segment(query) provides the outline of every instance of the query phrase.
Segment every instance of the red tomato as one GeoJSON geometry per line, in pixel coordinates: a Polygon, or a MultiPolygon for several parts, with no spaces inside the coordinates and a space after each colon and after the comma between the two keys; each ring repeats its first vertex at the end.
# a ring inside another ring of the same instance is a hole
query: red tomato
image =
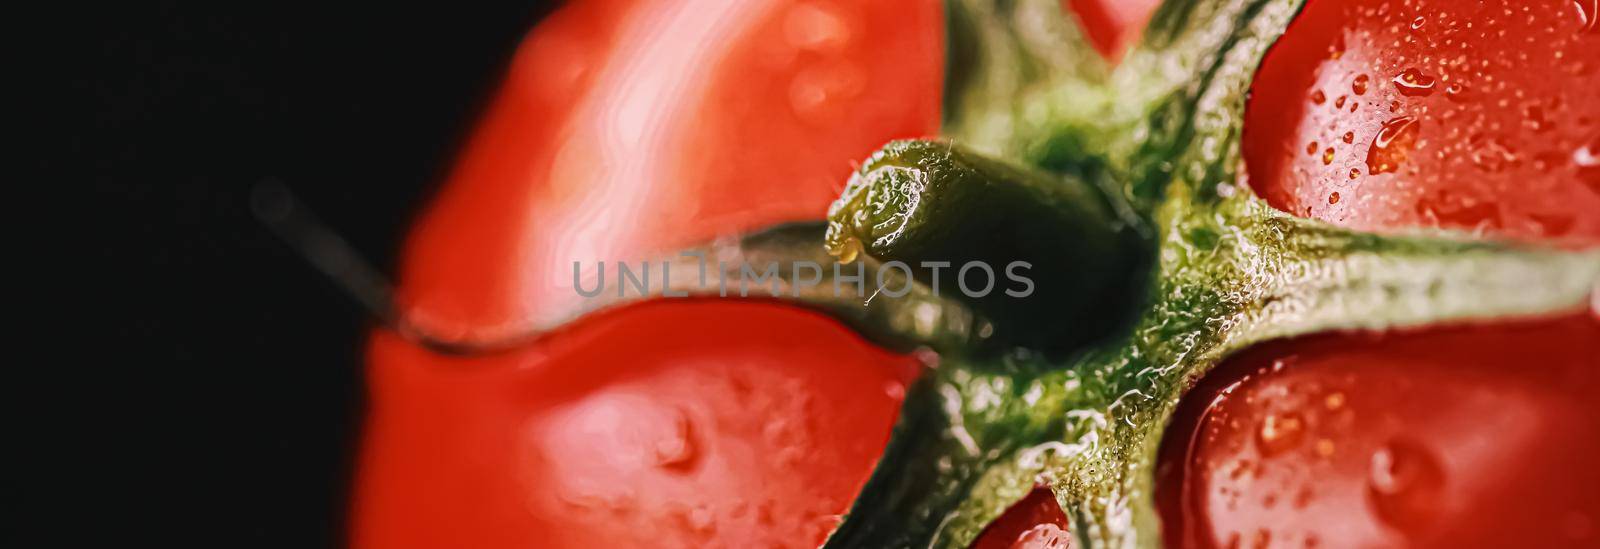
{"type": "Polygon", "coordinates": [[[1556,320],[1438,329],[1380,336],[1324,335],[1265,345],[1233,359],[1185,398],[1162,446],[1158,494],[1169,547],[1593,547],[1600,542],[1600,418],[1600,321],[1577,316],[1556,320]]]}
{"type": "MultiPolygon", "coordinates": [[[[789,220],[820,219],[856,161],[891,139],[930,135],[938,128],[942,62],[942,11],[936,2],[865,2],[772,0],[574,1],[531,33],[445,187],[420,221],[405,251],[398,295],[415,321],[446,335],[496,330],[572,304],[571,262],[635,260],[704,240],[789,220]]],[[[812,313],[773,304],[673,301],[626,308],[581,321],[537,345],[499,355],[464,360],[431,354],[386,332],[374,335],[369,356],[370,402],[354,497],[351,538],[357,547],[654,547],[769,546],[814,547],[852,500],[884,445],[915,361],[874,348],[843,327],[812,313]]]]}
{"type": "Polygon", "coordinates": [[[1345,226],[1366,230],[1419,226],[1483,231],[1490,235],[1519,238],[1561,238],[1600,243],[1600,92],[1600,37],[1594,25],[1593,0],[1460,1],[1456,0],[1311,0],[1265,59],[1253,86],[1244,128],[1243,147],[1252,186],[1276,208],[1345,226]]]}

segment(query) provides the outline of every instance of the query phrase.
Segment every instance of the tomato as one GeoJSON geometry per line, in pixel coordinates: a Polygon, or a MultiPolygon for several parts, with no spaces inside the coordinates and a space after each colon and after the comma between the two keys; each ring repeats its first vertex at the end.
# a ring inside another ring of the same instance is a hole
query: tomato
{"type": "Polygon", "coordinates": [[[1020,501],[1012,505],[1003,515],[988,526],[971,545],[971,549],[1064,549],[1072,546],[1072,537],[1068,530],[1069,522],[1051,491],[1046,486],[1036,488],[1020,501]]]}
{"type": "Polygon", "coordinates": [[[1364,547],[1593,547],[1600,539],[1600,437],[1600,335],[1600,324],[1582,315],[1569,318],[1380,335],[1323,335],[1265,345],[1237,357],[1206,378],[1185,400],[1163,443],[1158,483],[1167,544],[1173,547],[1285,546],[1364,547]]]}
{"type": "MultiPolygon", "coordinates": [[[[440,334],[502,333],[523,319],[572,306],[571,264],[634,260],[720,236],[791,220],[820,218],[857,160],[890,139],[929,135],[937,130],[942,72],[942,11],[936,2],[848,2],[775,0],[577,1],[553,14],[528,37],[446,184],[418,223],[404,251],[398,295],[409,319],[440,334]]],[[[357,470],[352,517],[352,545],[367,547],[815,546],[849,505],[886,441],[904,388],[921,363],[874,348],[840,325],[800,309],[761,303],[668,301],[625,308],[582,320],[525,349],[469,359],[440,356],[383,331],[373,335],[368,364],[370,403],[357,470]]]]}
{"type": "Polygon", "coordinates": [[[1515,238],[1555,238],[1600,243],[1600,93],[1600,42],[1591,0],[1549,0],[1461,2],[1450,0],[1311,0],[1262,62],[1246,113],[1243,147],[1251,184],[1273,207],[1365,231],[1403,227],[1441,227],[1515,238]]]}
{"type": "Polygon", "coordinates": [[[1159,0],[1065,0],[1064,4],[1080,22],[1084,32],[1098,51],[1109,60],[1117,61],[1136,42],[1140,35],[1139,31],[1158,4],[1159,0]]]}
{"type": "MultiPolygon", "coordinates": [[[[1568,318],[1425,329],[1382,335],[1330,334],[1265,345],[1228,361],[1185,397],[1163,443],[1157,488],[1167,542],[1176,547],[1267,546],[1406,546],[1410,547],[1593,546],[1600,538],[1599,443],[1591,433],[1600,432],[1600,318],[1579,314],[1568,318]]],[[[1600,49],[1595,46],[1593,3],[1547,0],[1522,2],[1350,1],[1312,0],[1262,62],[1247,110],[1243,146],[1251,184],[1273,207],[1364,231],[1426,227],[1475,231],[1485,236],[1587,245],[1600,242],[1600,178],[1593,156],[1600,143],[1600,49]]]]}

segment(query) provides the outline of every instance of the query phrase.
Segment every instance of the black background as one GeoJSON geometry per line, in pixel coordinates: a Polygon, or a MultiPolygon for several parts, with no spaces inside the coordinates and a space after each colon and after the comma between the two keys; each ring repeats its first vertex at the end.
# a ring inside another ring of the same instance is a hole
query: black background
{"type": "Polygon", "coordinates": [[[46,401],[21,423],[36,429],[52,473],[25,471],[46,488],[26,503],[32,512],[67,518],[69,524],[38,529],[52,545],[74,545],[92,538],[209,547],[309,547],[342,545],[349,480],[362,410],[361,353],[368,320],[354,303],[265,231],[248,214],[248,188],[265,177],[277,177],[363,254],[385,268],[392,267],[407,227],[439,179],[526,31],[550,8],[543,1],[524,0],[470,5],[390,2],[374,6],[269,4],[245,6],[201,2],[88,7],[63,15],[63,28],[21,52],[43,70],[43,90],[67,105],[43,111],[52,130],[37,136],[51,180],[84,181],[87,187],[72,186],[56,223],[39,226],[45,245],[69,256],[69,263],[44,265],[44,275],[69,284],[68,298],[51,309],[72,343],[51,352],[46,401]]]}

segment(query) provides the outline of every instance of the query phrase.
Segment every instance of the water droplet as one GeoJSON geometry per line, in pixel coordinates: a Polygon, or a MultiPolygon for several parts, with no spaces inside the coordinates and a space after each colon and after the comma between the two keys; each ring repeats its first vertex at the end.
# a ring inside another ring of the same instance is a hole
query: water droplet
{"type": "Polygon", "coordinates": [[[851,41],[852,35],[844,17],[831,6],[809,3],[801,3],[793,6],[786,15],[783,24],[783,33],[789,44],[798,49],[817,51],[837,51],[851,41]]]}
{"type": "Polygon", "coordinates": [[[1590,143],[1585,146],[1577,148],[1572,155],[1572,162],[1577,169],[1577,177],[1596,194],[1600,194],[1600,136],[1596,136],[1590,143]]]}
{"type": "Polygon", "coordinates": [[[1354,133],[1347,131],[1342,137],[1342,141],[1347,144],[1353,143],[1354,137],[1354,133]]]}
{"type": "Polygon", "coordinates": [[[1444,483],[1444,474],[1436,459],[1420,446],[1403,441],[1395,441],[1373,453],[1371,457],[1368,484],[1368,497],[1378,517],[1391,526],[1406,532],[1431,522],[1437,508],[1444,483]]]}
{"type": "Polygon", "coordinates": [[[1325,103],[1326,98],[1325,94],[1321,90],[1317,90],[1312,93],[1310,99],[1314,104],[1321,105],[1325,103]]]}
{"type": "Polygon", "coordinates": [[[1072,536],[1065,530],[1054,524],[1041,524],[1030,529],[1020,535],[1010,547],[1014,549],[1068,549],[1072,547],[1072,536]]]}
{"type": "Polygon", "coordinates": [[[1358,168],[1352,168],[1349,173],[1349,179],[1355,180],[1359,178],[1361,174],[1361,170],[1358,168]]]}
{"type": "Polygon", "coordinates": [[[1329,195],[1328,202],[1330,205],[1337,204],[1340,200],[1340,195],[1338,192],[1334,192],[1329,195]]]}
{"type": "Polygon", "coordinates": [[[1421,29],[1426,23],[1426,18],[1422,16],[1418,16],[1412,20],[1410,27],[1414,30],[1421,29]]]}
{"type": "Polygon", "coordinates": [[[1573,163],[1581,168],[1593,168],[1600,167],[1600,139],[1596,141],[1575,150],[1572,157],[1573,163]]]}
{"type": "Polygon", "coordinates": [[[1538,105],[1527,105],[1523,111],[1523,119],[1526,126],[1530,129],[1536,132],[1541,132],[1550,128],[1550,122],[1546,116],[1543,108],[1538,105]]]}
{"type": "Polygon", "coordinates": [[[1600,3],[1595,0],[1572,0],[1578,11],[1582,28],[1581,32],[1595,32],[1597,28],[1596,21],[1600,16],[1600,3]]]}
{"type": "Polygon", "coordinates": [[[1392,80],[1401,95],[1409,97],[1418,97],[1432,95],[1436,82],[1435,78],[1424,74],[1416,68],[1408,68],[1392,80]]]}
{"type": "Polygon", "coordinates": [[[1328,457],[1332,456],[1335,450],[1335,443],[1329,439],[1323,438],[1316,441],[1314,445],[1315,450],[1318,455],[1324,457],[1328,457]]]}
{"type": "Polygon", "coordinates": [[[656,440],[652,447],[654,460],[657,465],[662,467],[680,469],[685,468],[693,464],[698,454],[697,448],[693,439],[692,424],[686,415],[680,410],[675,413],[671,430],[662,437],[656,440]]]}
{"type": "Polygon", "coordinates": [[[890,398],[897,401],[904,400],[905,394],[905,387],[903,383],[896,381],[890,381],[885,384],[885,394],[890,398]]]}
{"type": "Polygon", "coordinates": [[[1257,433],[1257,441],[1260,446],[1262,454],[1268,456],[1275,455],[1298,445],[1305,429],[1304,421],[1296,414],[1291,413],[1281,415],[1275,414],[1267,416],[1262,422],[1257,433]]]}
{"type": "Polygon", "coordinates": [[[867,77],[862,69],[851,63],[843,61],[800,71],[790,83],[790,102],[792,110],[803,120],[815,123],[831,123],[844,115],[844,102],[857,96],[864,91],[867,77]]]}
{"type": "Polygon", "coordinates": [[[1325,149],[1322,156],[1322,162],[1325,166],[1331,164],[1335,155],[1334,148],[1330,147],[1325,149]]]}
{"type": "Polygon", "coordinates": [[[1470,155],[1471,162],[1481,170],[1490,173],[1498,173],[1506,169],[1520,164],[1521,158],[1517,152],[1498,138],[1489,138],[1478,141],[1477,147],[1470,155]]]}
{"type": "Polygon", "coordinates": [[[1346,401],[1346,396],[1341,392],[1335,392],[1327,395],[1324,399],[1324,405],[1328,410],[1333,411],[1342,408],[1346,401]]]}
{"type": "Polygon", "coordinates": [[[1396,171],[1410,153],[1410,149],[1416,140],[1416,129],[1419,124],[1415,117],[1407,116],[1389,120],[1382,125],[1368,152],[1367,163],[1369,173],[1374,174],[1390,173],[1396,171]]]}
{"type": "Polygon", "coordinates": [[[703,506],[698,506],[688,511],[684,518],[688,526],[695,532],[702,535],[709,534],[715,531],[715,527],[714,516],[710,510],[703,506]]]}
{"type": "Polygon", "coordinates": [[[1255,549],[1266,549],[1272,546],[1272,537],[1270,532],[1265,529],[1258,529],[1253,539],[1252,546],[1255,549]]]}
{"type": "Polygon", "coordinates": [[[1352,91],[1357,95],[1364,95],[1367,91],[1370,78],[1367,74],[1361,74],[1356,76],[1352,83],[1352,91]]]}
{"type": "Polygon", "coordinates": [[[1447,84],[1445,90],[1446,98],[1458,102],[1468,100],[1466,94],[1468,90],[1466,85],[1458,81],[1447,84]]]}
{"type": "Polygon", "coordinates": [[[852,237],[847,237],[835,247],[829,250],[831,254],[835,256],[839,263],[850,263],[854,261],[862,251],[862,245],[859,239],[852,237]]]}
{"type": "Polygon", "coordinates": [[[1346,102],[1346,96],[1341,95],[1335,100],[1334,105],[1337,110],[1343,108],[1346,102]]]}

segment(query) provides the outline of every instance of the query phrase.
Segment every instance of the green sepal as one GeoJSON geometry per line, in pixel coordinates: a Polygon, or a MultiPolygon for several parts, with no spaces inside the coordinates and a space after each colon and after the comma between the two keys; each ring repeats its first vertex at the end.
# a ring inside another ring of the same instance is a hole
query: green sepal
{"type": "Polygon", "coordinates": [[[1069,168],[1090,166],[1089,161],[1098,158],[1101,115],[1111,102],[1105,85],[1109,70],[1104,60],[1086,40],[1079,26],[1061,10],[1060,0],[946,0],[947,47],[942,136],[979,152],[1041,166],[1069,168]]]}
{"type": "Polygon", "coordinates": [[[540,339],[588,315],[642,301],[660,299],[744,299],[781,301],[828,314],[883,348],[905,352],[921,348],[942,352],[961,352],[984,345],[994,331],[992,324],[960,300],[945,297],[911,278],[902,269],[886,268],[878,260],[865,256],[841,263],[822,246],[827,224],[820,221],[783,224],[740,236],[731,236],[648,260],[627,262],[631,271],[626,283],[614,263],[607,282],[595,281],[596,270],[589,265],[587,278],[574,277],[577,288],[600,288],[599,294],[575,300],[569,307],[551,309],[546,315],[449,338],[410,322],[402,322],[396,330],[433,350],[449,354],[479,354],[515,348],[540,339]]]}

